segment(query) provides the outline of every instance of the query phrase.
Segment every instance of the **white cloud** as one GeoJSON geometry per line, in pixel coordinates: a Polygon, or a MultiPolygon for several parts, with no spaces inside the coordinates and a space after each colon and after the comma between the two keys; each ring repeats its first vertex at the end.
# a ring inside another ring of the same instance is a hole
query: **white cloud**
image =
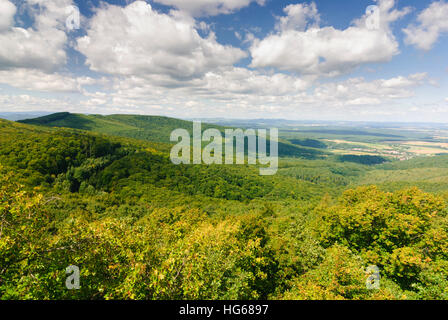
{"type": "MultiPolygon", "coordinates": [[[[403,111],[403,102],[415,96],[414,90],[428,81],[426,73],[367,81],[362,78],[354,78],[343,81],[321,84],[313,82],[314,78],[301,79],[283,74],[265,74],[243,68],[229,68],[216,72],[209,72],[203,78],[192,80],[179,87],[167,88],[154,84],[151,79],[134,76],[116,78],[113,86],[106,91],[84,92],[79,101],[73,101],[67,98],[61,99],[44,99],[33,96],[32,91],[24,97],[12,96],[0,100],[0,106],[13,111],[48,110],[65,110],[77,112],[107,113],[161,114],[176,117],[211,117],[258,118],[265,117],[294,119],[299,118],[331,118],[335,116],[356,118],[398,113],[403,111]]],[[[77,79],[78,83],[94,84],[91,79],[77,79]]]]}
{"type": "Polygon", "coordinates": [[[55,0],[51,1],[37,0],[29,0],[22,4],[25,8],[33,12],[34,23],[33,27],[28,28],[14,27],[11,20],[16,10],[12,3],[6,0],[0,0],[0,69],[21,68],[34,68],[42,70],[51,71],[65,64],[66,58],[65,46],[67,41],[67,37],[64,30],[65,12],[65,8],[72,3],[71,0],[55,0]]]}
{"type": "Polygon", "coordinates": [[[326,76],[335,76],[345,73],[362,64],[389,61],[399,53],[398,44],[389,27],[392,22],[408,13],[408,7],[400,11],[393,9],[394,0],[379,0],[381,22],[378,29],[371,30],[365,25],[367,15],[355,21],[353,26],[343,30],[339,30],[332,27],[316,27],[315,23],[309,24],[309,18],[318,22],[318,12],[313,10],[314,4],[307,7],[302,5],[295,6],[286,11],[287,15],[276,27],[280,31],[261,40],[254,42],[250,49],[252,60],[251,66],[257,68],[276,68],[280,70],[296,72],[300,74],[314,74],[326,76]],[[301,31],[300,29],[308,25],[308,29],[301,31]]]}
{"type": "Polygon", "coordinates": [[[380,79],[366,82],[364,78],[354,78],[341,82],[327,83],[320,86],[315,89],[313,96],[316,99],[331,106],[360,105],[358,106],[378,105],[386,103],[391,100],[411,98],[415,95],[413,88],[424,84],[427,79],[427,73],[410,74],[408,77],[400,76],[388,79],[380,79]]]}
{"type": "Polygon", "coordinates": [[[154,0],[155,2],[174,7],[182,11],[186,12],[195,17],[202,16],[212,16],[220,14],[228,14],[236,11],[249,5],[254,2],[260,5],[264,5],[265,0],[154,0]]]}
{"type": "Polygon", "coordinates": [[[207,72],[220,67],[232,65],[247,55],[242,50],[228,46],[224,46],[218,43],[213,32],[206,38],[202,38],[195,28],[195,21],[183,15],[177,11],[172,11],[169,15],[159,13],[153,10],[150,5],[142,1],[137,1],[123,8],[111,5],[106,5],[98,10],[95,16],[91,20],[86,36],[78,39],[77,49],[87,57],[87,63],[92,70],[117,75],[131,75],[148,76],[157,75],[163,78],[181,80],[196,78],[200,77],[207,72]]]}
{"type": "Polygon", "coordinates": [[[44,92],[81,92],[84,85],[92,85],[97,83],[97,80],[87,77],[74,77],[71,75],[63,75],[55,73],[49,74],[39,70],[22,68],[16,68],[11,70],[0,70],[0,83],[9,85],[16,88],[44,92]]]}
{"type": "Polygon", "coordinates": [[[330,27],[319,29],[312,29],[305,32],[300,32],[293,30],[283,32],[279,35],[273,35],[255,43],[251,48],[252,61],[251,66],[258,68],[276,68],[286,71],[292,71],[302,74],[316,74],[328,76],[336,76],[349,71],[363,63],[388,62],[393,56],[398,54],[398,44],[385,33],[365,30],[354,27],[341,31],[330,27]]]}
{"type": "MultiPolygon", "coordinates": [[[[367,30],[364,15],[345,30],[319,26],[320,17],[315,3],[289,5],[284,10],[284,16],[278,17],[274,33],[260,40],[246,28],[234,34],[243,43],[249,43],[252,56],[252,69],[234,66],[246,53],[240,49],[220,44],[208,24],[197,22],[192,16],[207,14],[228,13],[248,4],[252,1],[175,1],[180,11],[172,10],[167,15],[156,11],[146,2],[136,1],[124,7],[102,4],[89,20],[84,36],[76,40],[76,48],[87,57],[86,62],[90,69],[105,74],[102,79],[74,75],[66,64],[67,36],[65,30],[66,7],[72,0],[27,0],[26,5],[33,18],[33,25],[28,28],[14,27],[15,8],[5,0],[0,0],[0,83],[27,91],[25,95],[0,95],[0,108],[18,111],[42,110],[79,112],[161,114],[179,117],[270,117],[297,118],[329,114],[376,115],[395,113],[410,98],[414,97],[416,88],[431,81],[425,73],[368,81],[361,77],[343,81],[318,83],[319,77],[342,74],[364,63],[387,61],[398,53],[398,44],[390,29],[390,24],[407,13],[409,9],[395,10],[393,0],[380,0],[381,22],[379,30],[367,30]],[[194,9],[199,3],[211,5],[200,6],[202,10],[194,9]],[[294,72],[281,73],[275,69],[294,72]]],[[[0,85],[0,92],[9,91],[8,87],[0,85]]]]}
{"type": "Polygon", "coordinates": [[[165,87],[160,85],[159,79],[135,76],[117,79],[109,96],[112,100],[111,106],[128,110],[142,111],[147,109],[153,111],[154,106],[163,106],[166,113],[178,112],[175,116],[190,114],[194,111],[198,114],[208,115],[225,112],[244,113],[246,108],[262,109],[264,105],[276,103],[280,105],[282,100],[291,98],[311,87],[313,79],[300,79],[282,74],[263,74],[243,68],[228,67],[215,72],[209,72],[200,79],[195,79],[178,86],[165,87]]]}
{"type": "Polygon", "coordinates": [[[223,96],[228,95],[232,99],[238,100],[240,95],[256,95],[261,97],[268,96],[279,96],[295,94],[306,90],[311,87],[314,78],[298,78],[279,73],[273,74],[264,74],[243,68],[229,68],[218,73],[207,73],[204,77],[201,90],[206,94],[212,96],[218,94],[223,96]]]}
{"type": "Polygon", "coordinates": [[[402,30],[406,35],[406,43],[415,46],[420,49],[425,50],[430,50],[437,41],[441,34],[448,32],[448,4],[444,1],[437,1],[439,2],[434,2],[427,8],[420,13],[417,19],[419,24],[417,25],[411,25],[402,30]]]}
{"type": "Polygon", "coordinates": [[[14,4],[7,0],[0,0],[0,32],[1,32],[9,28],[13,23],[14,16],[16,13],[17,8],[14,4]]]}
{"type": "Polygon", "coordinates": [[[287,16],[279,17],[276,26],[275,25],[276,30],[281,31],[292,30],[303,31],[309,26],[314,27],[318,27],[320,20],[320,16],[318,12],[316,4],[314,2],[310,4],[291,4],[284,8],[284,12],[287,16]]]}
{"type": "Polygon", "coordinates": [[[0,94],[0,99],[1,111],[12,111],[16,112],[31,111],[41,111],[58,112],[63,111],[80,112],[76,110],[76,105],[65,100],[60,99],[48,98],[35,97],[35,96],[26,94],[16,95],[0,94]]]}
{"type": "Polygon", "coordinates": [[[226,117],[292,117],[297,118],[306,112],[313,114],[329,113],[344,110],[351,110],[355,116],[362,111],[389,112],[392,106],[396,107],[398,102],[414,97],[416,88],[426,83],[428,79],[426,73],[367,81],[363,78],[354,78],[344,81],[321,84],[314,82],[315,77],[299,78],[282,74],[265,74],[243,68],[229,68],[216,72],[209,72],[203,78],[190,81],[182,86],[168,88],[160,86],[151,79],[136,76],[117,79],[111,91],[107,96],[108,102],[104,105],[106,97],[99,94],[90,95],[90,104],[96,103],[98,107],[129,113],[152,113],[183,117],[187,114],[191,117],[221,116],[226,117]]]}
{"type": "MultiPolygon", "coordinates": [[[[377,3],[379,10],[379,26],[380,30],[386,31],[390,32],[390,24],[402,18],[407,15],[412,11],[412,7],[405,7],[400,10],[395,9],[396,0],[373,0],[377,3]]],[[[361,18],[354,21],[354,24],[359,27],[365,27],[369,16],[366,14],[361,17],[361,18]]]]}

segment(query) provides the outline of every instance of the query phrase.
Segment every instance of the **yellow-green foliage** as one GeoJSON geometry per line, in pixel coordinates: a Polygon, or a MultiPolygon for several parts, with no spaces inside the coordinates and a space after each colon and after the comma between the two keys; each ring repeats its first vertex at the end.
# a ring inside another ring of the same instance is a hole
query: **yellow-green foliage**
{"type": "Polygon", "coordinates": [[[85,217],[72,216],[56,231],[47,230],[51,220],[39,207],[43,196],[29,196],[18,187],[11,186],[7,177],[2,179],[0,194],[1,199],[0,208],[2,227],[0,238],[1,253],[0,296],[6,299],[65,299],[69,298],[96,299],[251,299],[266,297],[263,288],[268,288],[272,263],[270,253],[264,246],[266,242],[263,225],[257,225],[256,217],[247,222],[253,222],[250,226],[242,224],[247,218],[240,220],[231,218],[220,221],[214,221],[207,218],[206,214],[197,209],[176,208],[172,209],[156,209],[133,225],[128,224],[123,220],[109,217],[89,222],[85,217]],[[78,292],[64,289],[65,268],[70,265],[77,265],[81,268],[82,287],[78,292]]]}
{"type": "Polygon", "coordinates": [[[316,234],[325,246],[330,246],[337,243],[349,249],[363,259],[364,263],[376,265],[382,270],[382,274],[398,283],[403,289],[411,290],[424,284],[423,274],[430,269],[445,280],[448,275],[444,269],[434,267],[442,261],[445,262],[447,258],[448,222],[446,215],[446,205],[442,199],[414,188],[392,193],[381,192],[375,187],[362,187],[355,190],[346,191],[338,205],[334,206],[323,205],[316,209],[318,216],[315,223],[316,234]]]}
{"type": "Polygon", "coordinates": [[[356,256],[347,248],[339,245],[336,245],[327,249],[327,255],[324,261],[315,269],[292,281],[292,288],[280,298],[290,300],[342,300],[347,299],[356,300],[379,299],[392,299],[396,298],[390,290],[381,288],[378,290],[369,290],[366,286],[366,279],[368,275],[365,268],[365,265],[360,257],[356,256]]]}
{"type": "MultiPolygon", "coordinates": [[[[255,167],[247,166],[174,166],[158,145],[124,138],[102,136],[71,129],[53,129],[0,121],[0,299],[365,299],[448,299],[448,222],[445,197],[426,193],[414,187],[394,192],[385,192],[374,186],[350,189],[364,174],[376,170],[358,164],[336,163],[330,159],[315,161],[289,159],[282,161],[278,176],[260,178],[255,167]],[[71,265],[80,267],[80,290],[67,290],[65,268],[71,265]],[[378,265],[381,277],[379,290],[367,290],[368,265],[378,265]]],[[[381,166],[393,172],[395,163],[381,166]]],[[[428,162],[418,162],[420,167],[428,162]]]]}

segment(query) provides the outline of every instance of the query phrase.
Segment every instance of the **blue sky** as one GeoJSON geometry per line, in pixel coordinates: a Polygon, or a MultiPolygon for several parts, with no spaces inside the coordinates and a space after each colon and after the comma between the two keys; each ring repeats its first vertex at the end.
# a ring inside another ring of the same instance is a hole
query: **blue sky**
{"type": "Polygon", "coordinates": [[[278,0],[173,0],[132,1],[24,0],[0,0],[0,111],[63,111],[106,114],[117,113],[154,114],[177,117],[274,118],[317,120],[417,121],[433,122],[448,121],[448,18],[448,1],[343,0],[290,1],[278,0]],[[365,11],[372,4],[375,11],[365,11]],[[75,23],[79,9],[79,26],[75,23]]]}

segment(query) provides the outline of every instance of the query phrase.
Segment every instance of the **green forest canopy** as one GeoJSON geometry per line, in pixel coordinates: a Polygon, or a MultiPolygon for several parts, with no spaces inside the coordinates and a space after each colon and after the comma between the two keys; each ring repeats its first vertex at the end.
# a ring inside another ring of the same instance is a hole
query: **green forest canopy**
{"type": "Polygon", "coordinates": [[[0,298],[5,299],[448,299],[448,257],[447,182],[429,180],[422,187],[431,187],[436,192],[428,193],[412,186],[414,181],[399,180],[410,185],[398,191],[388,192],[388,186],[359,186],[359,181],[386,171],[444,168],[446,157],[369,166],[358,163],[339,162],[332,158],[313,160],[294,158],[281,158],[279,174],[271,177],[261,177],[253,166],[174,166],[168,159],[169,146],[157,138],[152,141],[129,135],[106,135],[105,129],[57,128],[41,123],[37,126],[0,120],[0,219],[2,226],[0,237],[0,298]],[[65,289],[65,267],[76,264],[81,269],[81,290],[65,289]],[[382,273],[380,290],[368,290],[366,268],[370,265],[377,265],[382,273]]]}

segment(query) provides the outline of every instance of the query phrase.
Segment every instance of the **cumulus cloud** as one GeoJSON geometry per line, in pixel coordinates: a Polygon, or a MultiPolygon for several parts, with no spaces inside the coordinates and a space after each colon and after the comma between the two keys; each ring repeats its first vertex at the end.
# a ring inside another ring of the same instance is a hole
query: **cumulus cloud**
{"type": "Polygon", "coordinates": [[[249,5],[254,2],[260,5],[264,5],[265,0],[187,0],[154,0],[156,2],[165,5],[172,6],[195,17],[202,16],[212,16],[220,14],[228,14],[245,7],[249,5]]]}
{"type": "MultiPolygon", "coordinates": [[[[60,71],[66,66],[67,58],[66,48],[68,44],[66,21],[68,17],[67,8],[73,5],[72,0],[28,0],[20,2],[16,2],[18,7],[8,0],[0,0],[0,84],[32,92],[47,93],[85,93],[85,86],[98,84],[103,81],[84,76],[75,76],[66,70],[61,75],[60,71]],[[14,26],[14,15],[27,12],[31,18],[28,27],[14,26]]],[[[28,101],[32,105],[37,105],[36,99],[31,96],[25,95],[19,99],[13,100],[22,103],[28,101]]]]}
{"type": "Polygon", "coordinates": [[[17,9],[15,5],[9,1],[7,0],[0,0],[0,32],[1,32],[8,29],[13,23],[14,16],[16,13],[17,9]]]}
{"type": "MultiPolygon", "coordinates": [[[[105,91],[84,92],[80,101],[73,101],[65,99],[44,99],[27,95],[20,98],[16,96],[6,97],[2,102],[0,96],[0,105],[15,111],[44,110],[72,110],[76,112],[156,114],[178,117],[214,117],[220,116],[240,118],[245,117],[258,118],[262,117],[289,118],[293,115],[312,118],[317,114],[323,119],[326,115],[351,114],[354,118],[361,115],[391,113],[393,108],[400,109],[403,101],[416,95],[414,90],[427,82],[427,75],[423,73],[368,81],[360,77],[347,80],[321,84],[313,82],[313,78],[300,79],[283,74],[265,74],[243,68],[228,68],[217,72],[207,73],[203,78],[191,80],[187,85],[171,88],[167,88],[156,85],[147,78],[133,76],[116,78],[113,85],[105,91]]],[[[92,79],[76,79],[77,83],[92,83],[92,79]]]]}
{"type": "MultiPolygon", "coordinates": [[[[426,73],[421,73],[384,79],[368,81],[361,77],[335,82],[321,84],[314,82],[314,78],[299,78],[283,74],[265,74],[243,68],[228,68],[217,72],[207,73],[203,78],[190,81],[187,85],[171,88],[166,88],[156,85],[146,78],[136,77],[128,77],[124,79],[117,79],[112,89],[107,96],[109,100],[107,106],[122,112],[137,113],[163,113],[173,116],[184,117],[186,113],[191,117],[223,116],[228,117],[260,117],[261,112],[263,116],[276,117],[288,117],[292,114],[302,114],[307,111],[312,114],[329,113],[339,110],[347,110],[351,108],[355,115],[364,110],[389,111],[391,107],[401,101],[414,97],[416,88],[427,83],[428,77],[426,73]]],[[[104,103],[105,97],[97,96],[98,100],[90,99],[91,103],[98,102],[104,103]]]]}
{"type": "Polygon", "coordinates": [[[427,79],[427,73],[417,73],[406,77],[400,76],[388,79],[379,79],[371,81],[367,81],[363,78],[354,78],[341,82],[327,83],[320,86],[315,89],[313,96],[316,100],[324,101],[330,105],[337,106],[348,106],[353,105],[358,106],[379,105],[391,100],[411,98],[415,95],[413,88],[424,84],[427,79]]]}
{"type": "Polygon", "coordinates": [[[208,71],[224,66],[232,65],[247,55],[242,50],[229,46],[224,46],[218,43],[214,34],[210,33],[207,38],[202,38],[198,33],[195,27],[195,21],[174,10],[169,14],[162,14],[154,11],[150,5],[142,1],[136,1],[123,8],[118,6],[106,5],[98,10],[95,16],[91,20],[85,36],[77,40],[77,49],[86,56],[88,64],[92,70],[117,75],[136,75],[145,76],[158,75],[179,80],[195,78],[200,77],[208,71]]]}
{"type": "Polygon", "coordinates": [[[18,95],[4,94],[0,94],[0,104],[2,107],[2,111],[6,110],[9,111],[21,112],[24,111],[42,111],[42,110],[58,112],[63,111],[67,111],[78,112],[72,103],[60,99],[36,97],[32,95],[24,94],[18,95]]]}
{"type": "Polygon", "coordinates": [[[89,77],[74,77],[71,75],[64,75],[56,73],[46,73],[36,69],[16,68],[11,70],[0,70],[0,83],[9,85],[16,88],[44,92],[83,92],[82,86],[97,84],[99,81],[89,77]]]}
{"type": "Polygon", "coordinates": [[[279,73],[273,74],[264,74],[243,68],[230,68],[218,73],[210,73],[206,74],[202,82],[202,90],[207,94],[215,95],[220,94],[224,95],[229,94],[235,98],[235,95],[278,96],[296,94],[304,91],[312,86],[314,78],[299,78],[279,73]]]}
{"type": "Polygon", "coordinates": [[[255,1],[198,1],[156,0],[177,8],[167,13],[157,12],[147,2],[135,1],[123,7],[102,3],[89,20],[82,36],[75,41],[75,48],[84,55],[91,70],[102,73],[102,79],[74,75],[66,62],[67,35],[65,28],[66,8],[72,0],[27,0],[24,4],[32,17],[32,27],[15,27],[14,19],[21,10],[7,0],[0,0],[0,83],[28,91],[25,95],[4,95],[8,88],[0,85],[0,104],[2,108],[19,111],[37,110],[112,113],[162,114],[178,117],[217,117],[288,117],[292,114],[319,114],[336,110],[352,110],[355,115],[365,112],[388,112],[394,102],[413,97],[415,88],[430,81],[425,73],[367,81],[363,78],[354,78],[343,81],[319,83],[320,77],[342,74],[364,63],[387,61],[398,53],[398,45],[390,29],[390,24],[408,13],[408,9],[395,10],[393,0],[380,0],[381,20],[378,30],[369,30],[366,26],[366,15],[354,21],[349,28],[340,30],[332,27],[321,27],[319,13],[315,4],[296,4],[285,7],[283,16],[278,17],[273,33],[260,40],[250,32],[235,34],[242,42],[249,44],[253,69],[234,65],[248,55],[241,49],[220,44],[209,26],[194,19],[198,16],[232,12],[255,1]],[[63,95],[50,93],[71,93],[63,95]]]}
{"type": "Polygon", "coordinates": [[[419,14],[417,19],[418,23],[417,25],[413,24],[402,30],[406,36],[405,40],[407,44],[413,45],[422,50],[430,50],[437,41],[441,34],[448,32],[448,4],[444,1],[433,2],[433,3],[419,14]]]}
{"type": "MultiPolygon", "coordinates": [[[[182,104],[183,100],[193,102],[196,107],[202,101],[211,101],[214,106],[216,101],[231,103],[236,107],[239,103],[241,109],[245,101],[256,99],[257,103],[281,99],[287,96],[294,96],[310,88],[314,79],[300,79],[282,74],[263,74],[243,68],[230,67],[214,72],[208,72],[203,78],[190,81],[180,86],[167,88],[159,85],[160,83],[151,79],[133,76],[117,80],[110,95],[115,102],[134,107],[145,105],[163,104],[172,106],[182,104]],[[170,94],[166,94],[169,89],[170,94]]],[[[214,109],[215,113],[219,106],[214,109]]]]}
{"type": "Polygon", "coordinates": [[[287,16],[279,17],[276,26],[275,25],[276,30],[281,31],[292,30],[303,31],[309,26],[314,27],[318,27],[320,20],[320,16],[318,12],[316,4],[314,2],[310,4],[291,4],[284,8],[284,12],[287,16]]]}
{"type": "Polygon", "coordinates": [[[67,41],[67,37],[64,28],[64,22],[66,17],[65,8],[72,4],[71,0],[55,0],[51,1],[37,0],[29,0],[22,4],[27,9],[33,13],[34,25],[28,28],[15,27],[13,24],[13,17],[17,9],[15,5],[11,2],[7,0],[0,0],[0,69],[21,68],[32,68],[49,71],[52,71],[66,63],[66,57],[65,46],[67,41]]]}
{"type": "Polygon", "coordinates": [[[325,76],[335,76],[345,73],[362,64],[389,61],[399,53],[399,46],[390,29],[390,24],[408,13],[410,9],[406,8],[402,10],[393,9],[395,0],[379,0],[379,7],[381,19],[377,29],[368,28],[366,23],[367,15],[355,21],[353,25],[343,30],[339,30],[332,27],[317,27],[316,23],[320,20],[314,3],[309,5],[300,4],[284,9],[287,15],[281,19],[277,27],[278,32],[258,41],[254,42],[250,49],[252,60],[251,66],[257,68],[275,68],[286,71],[291,71],[301,74],[315,74],[325,76]]]}

